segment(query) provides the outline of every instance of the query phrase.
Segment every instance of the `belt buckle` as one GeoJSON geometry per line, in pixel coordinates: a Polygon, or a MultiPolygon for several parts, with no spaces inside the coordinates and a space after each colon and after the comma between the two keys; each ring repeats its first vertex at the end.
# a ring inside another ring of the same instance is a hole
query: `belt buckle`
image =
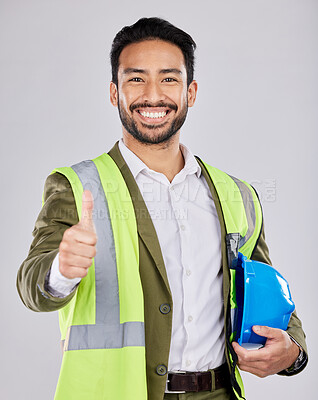
{"type": "MultiPolygon", "coordinates": [[[[168,388],[169,379],[167,378],[166,384],[166,388],[165,393],[178,394],[183,394],[187,392],[185,391],[169,391],[168,388]]],[[[187,371],[183,371],[177,370],[179,371],[174,371],[168,372],[167,376],[169,377],[169,373],[178,374],[186,374],[187,371]]]]}

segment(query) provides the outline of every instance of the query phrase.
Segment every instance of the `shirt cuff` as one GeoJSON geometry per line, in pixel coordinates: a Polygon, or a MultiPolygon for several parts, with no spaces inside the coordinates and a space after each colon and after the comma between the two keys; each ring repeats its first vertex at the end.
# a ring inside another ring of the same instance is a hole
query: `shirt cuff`
{"type": "Polygon", "coordinates": [[[59,266],[59,254],[58,252],[53,261],[51,268],[48,273],[45,280],[45,288],[53,297],[63,298],[67,296],[74,291],[76,287],[81,280],[81,278],[76,278],[70,279],[65,277],[60,273],[59,266]]]}

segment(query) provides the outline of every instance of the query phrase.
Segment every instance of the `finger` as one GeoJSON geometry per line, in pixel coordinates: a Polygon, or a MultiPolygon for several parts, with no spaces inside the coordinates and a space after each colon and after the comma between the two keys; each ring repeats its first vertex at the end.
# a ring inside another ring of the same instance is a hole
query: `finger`
{"type": "Polygon", "coordinates": [[[75,242],[78,242],[89,245],[96,245],[97,241],[97,237],[95,232],[91,232],[86,230],[83,230],[83,228],[81,224],[77,224],[66,230],[63,236],[63,241],[69,243],[69,248],[71,248],[75,242]]]}
{"type": "Polygon", "coordinates": [[[266,358],[267,354],[267,349],[263,348],[256,350],[248,350],[241,346],[236,342],[233,342],[232,345],[238,357],[239,362],[245,362],[243,363],[249,362],[247,363],[262,361],[266,358]]]}
{"type": "Polygon", "coordinates": [[[266,326],[262,326],[256,325],[252,327],[253,330],[256,334],[267,338],[274,339],[280,336],[280,329],[273,328],[266,326]]]}
{"type": "Polygon", "coordinates": [[[236,342],[233,342],[232,345],[234,350],[237,355],[238,359],[238,363],[240,363],[246,360],[247,360],[248,356],[248,351],[241,346],[236,342]]]}
{"type": "Polygon", "coordinates": [[[94,203],[92,194],[89,190],[85,190],[83,191],[82,200],[82,209],[81,218],[79,223],[83,229],[88,231],[95,232],[95,229],[93,219],[93,213],[94,203]]]}
{"type": "MultiPolygon", "coordinates": [[[[243,367],[247,368],[253,368],[263,370],[267,369],[268,367],[271,362],[269,358],[266,358],[262,360],[249,361],[251,360],[238,360],[238,365],[243,368],[243,367]]],[[[274,362],[273,360],[272,362],[274,362]]]]}
{"type": "Polygon", "coordinates": [[[240,369],[241,370],[247,372],[248,372],[257,376],[261,378],[263,378],[269,375],[268,371],[267,371],[263,369],[248,365],[237,364],[240,369]]]}
{"type": "Polygon", "coordinates": [[[60,273],[65,277],[69,279],[78,278],[82,278],[86,277],[88,273],[88,268],[74,267],[63,268],[61,265],[60,267],[60,273]]]}
{"type": "Polygon", "coordinates": [[[59,256],[59,261],[63,268],[64,266],[71,267],[75,267],[88,269],[92,264],[92,258],[85,257],[77,255],[66,253],[60,253],[59,256]]]}
{"type": "MultiPolygon", "coordinates": [[[[91,258],[95,257],[96,253],[96,246],[94,245],[78,242],[72,242],[71,244],[65,241],[61,242],[61,243],[59,248],[60,252],[64,252],[81,256],[91,258]]],[[[93,241],[93,237],[92,239],[90,234],[89,236],[93,241]]],[[[83,232],[86,233],[86,231],[83,232]]]]}

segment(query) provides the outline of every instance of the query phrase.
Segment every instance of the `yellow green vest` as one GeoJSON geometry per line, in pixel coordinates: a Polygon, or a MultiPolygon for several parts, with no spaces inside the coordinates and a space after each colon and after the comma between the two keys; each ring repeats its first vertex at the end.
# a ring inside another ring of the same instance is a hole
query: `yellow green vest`
{"type": "MultiPolygon", "coordinates": [[[[98,238],[96,255],[87,276],[81,281],[72,300],[58,312],[64,349],[62,364],[55,396],[55,400],[109,400],[147,400],[143,293],[139,273],[139,257],[137,224],[132,201],[124,179],[116,164],[108,154],[105,153],[91,161],[84,161],[70,167],[58,168],[53,171],[63,174],[71,184],[79,217],[81,213],[82,191],[87,188],[92,192],[94,200],[94,222],[98,238]]],[[[262,227],[262,214],[259,202],[252,187],[204,163],[216,189],[221,205],[227,232],[227,244],[229,265],[239,249],[249,259],[257,242],[262,227]]],[[[244,398],[243,384],[234,361],[233,366],[233,387],[238,398],[244,398]]],[[[235,271],[231,270],[231,315],[234,322],[236,313],[235,282],[235,271]]],[[[231,342],[234,336],[233,328],[226,339],[231,342]]],[[[233,352],[229,356],[232,364],[233,352]]]]}

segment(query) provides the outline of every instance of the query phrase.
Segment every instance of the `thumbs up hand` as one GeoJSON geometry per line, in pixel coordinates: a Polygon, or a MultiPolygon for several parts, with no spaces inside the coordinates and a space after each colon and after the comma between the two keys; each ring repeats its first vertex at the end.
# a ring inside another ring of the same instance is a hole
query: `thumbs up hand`
{"type": "Polygon", "coordinates": [[[91,266],[93,257],[96,255],[96,249],[97,237],[93,220],[93,206],[94,208],[93,196],[89,190],[84,190],[82,198],[82,213],[80,221],[75,225],[65,231],[59,247],[59,270],[63,276],[70,279],[75,278],[82,278],[87,275],[89,267],[91,266]]]}

